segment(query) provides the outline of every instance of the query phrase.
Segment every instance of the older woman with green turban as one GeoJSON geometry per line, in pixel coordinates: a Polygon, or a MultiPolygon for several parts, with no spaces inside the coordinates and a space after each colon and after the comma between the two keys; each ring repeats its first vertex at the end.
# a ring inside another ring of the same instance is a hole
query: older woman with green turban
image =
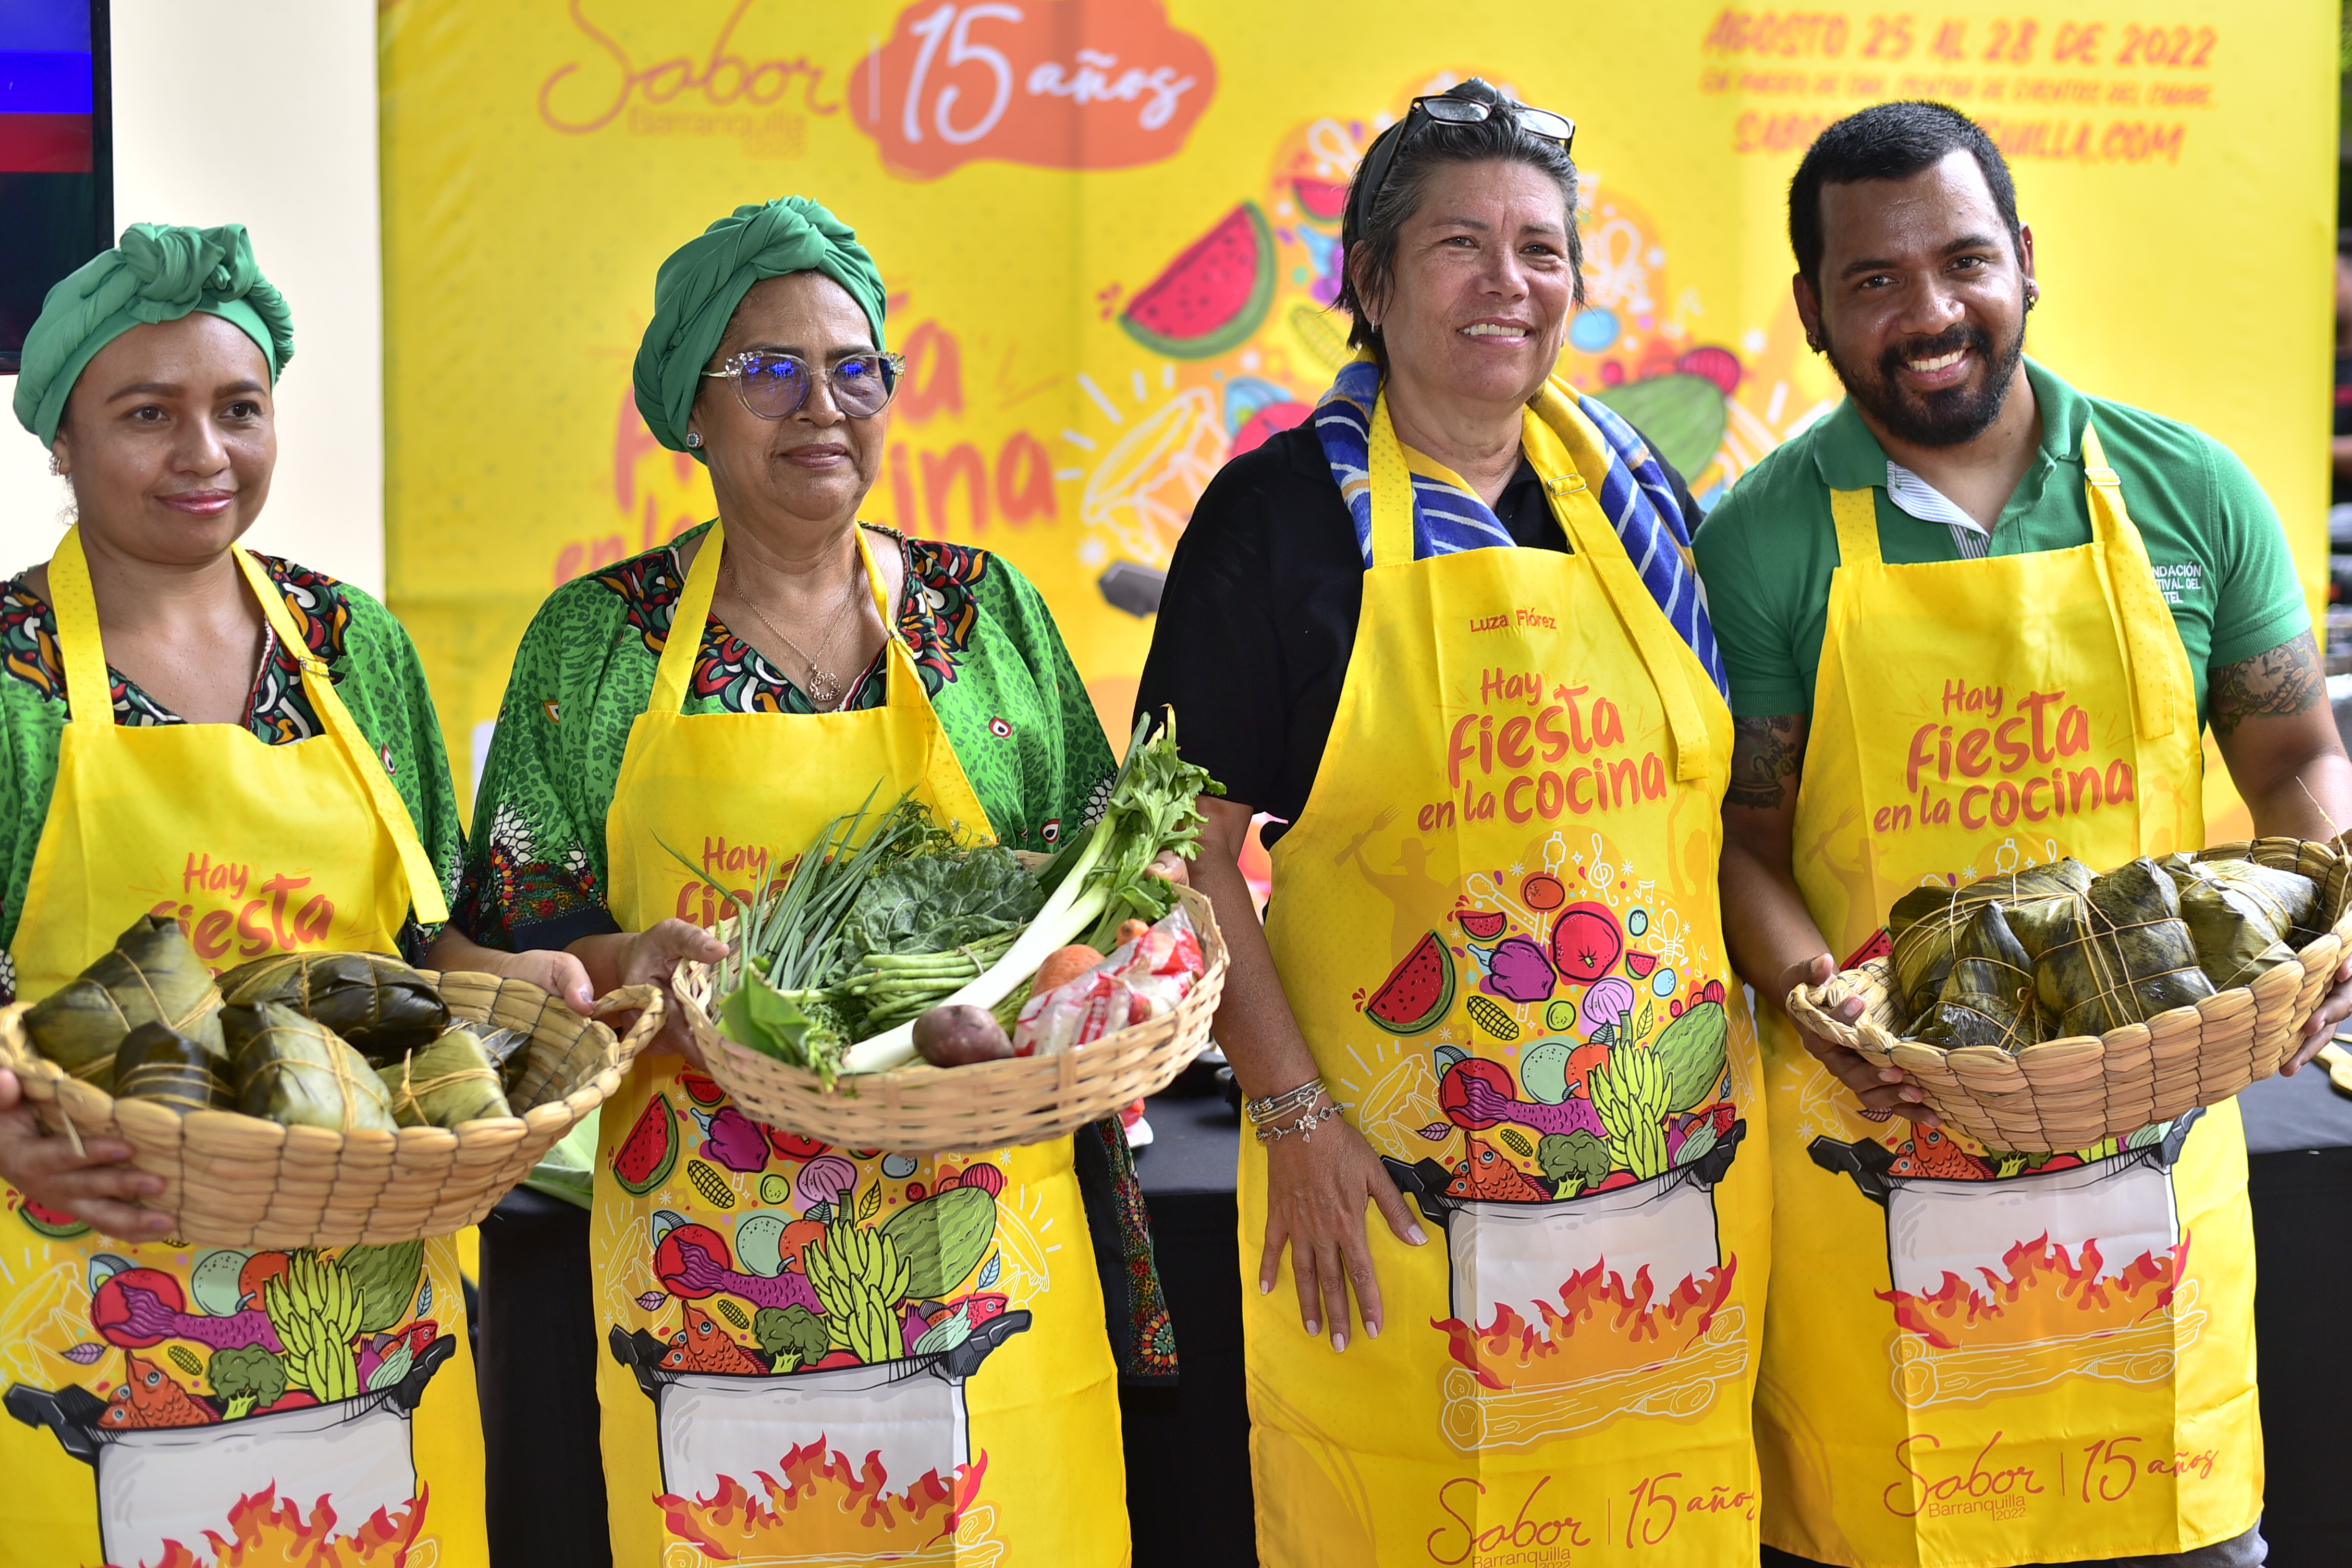
{"type": "MultiPolygon", "coordinates": [[[[400,952],[424,961],[456,888],[461,832],[437,721],[409,637],[372,596],[328,575],[240,547],[270,489],[278,376],[292,355],[291,317],[237,225],[205,229],[142,225],[52,289],[27,337],[14,409],[72,488],[75,519],[48,561],[0,584],[0,996],[38,1003],[145,920],[178,923],[197,958],[215,971],[289,947],[400,952]]],[[[455,1241],[335,1249],[300,1264],[312,1280],[364,1284],[362,1310],[347,1320],[293,1311],[274,1282],[294,1265],[285,1253],[190,1247],[144,1200],[163,1190],[118,1140],[42,1137],[8,1072],[0,1071],[1,1314],[16,1374],[0,1432],[0,1563],[156,1563],[257,1530],[280,1542],[272,1497],[296,1510],[309,1552],[348,1557],[398,1539],[413,1560],[471,1568],[485,1563],[480,1437],[455,1241]]]]}
{"type": "MultiPolygon", "coordinates": [[[[709,465],[719,517],[674,541],[559,588],[524,635],[485,770],[457,925],[491,947],[566,951],[598,985],[667,979],[679,961],[719,956],[712,882],[744,892],[765,886],[833,816],[911,793],[942,826],[1024,849],[1050,850],[1114,771],[1095,712],[1038,592],[1002,558],[858,522],[858,508],[880,470],[899,362],[886,350],[884,284],[852,229],[811,200],[740,206],[663,264],[634,375],[638,406],[658,440],[709,465]]],[[[1124,1144],[1115,1124],[1047,1144],[934,1158],[839,1148],[750,1121],[690,1060],[647,1055],[605,1110],[593,1169],[593,1309],[613,1560],[649,1564],[690,1549],[763,1559],[876,1561],[940,1542],[1074,1568],[1128,1560],[1116,1381],[1105,1296],[1129,1369],[1148,1373],[1173,1361],[1124,1144]],[[1090,1210],[1132,1243],[1094,1268],[1082,1247],[1090,1210]]],[[[506,1339],[515,1302],[493,1255],[485,1259],[486,1341],[506,1339]]]]}

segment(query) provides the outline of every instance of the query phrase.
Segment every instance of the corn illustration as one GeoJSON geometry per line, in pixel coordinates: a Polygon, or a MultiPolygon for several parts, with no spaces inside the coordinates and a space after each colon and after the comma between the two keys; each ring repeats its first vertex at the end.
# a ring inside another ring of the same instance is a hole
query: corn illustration
{"type": "Polygon", "coordinates": [[[748,1331],[751,1325],[741,1310],[731,1301],[720,1298],[716,1303],[717,1311],[734,1327],[740,1331],[748,1331]]]}
{"type": "Polygon", "coordinates": [[[698,1159],[688,1159],[687,1177],[706,1200],[719,1209],[733,1209],[736,1202],[735,1194],[724,1179],[709,1164],[698,1159]]]}
{"type": "Polygon", "coordinates": [[[812,1246],[802,1255],[809,1280],[825,1307],[833,1342],[871,1365],[904,1356],[904,1344],[893,1310],[908,1292],[911,1268],[892,1241],[877,1229],[859,1229],[845,1216],[846,1205],[841,1205],[822,1246],[812,1246]]]}
{"type": "Polygon", "coordinates": [[[283,1362],[289,1383],[325,1404],[355,1397],[360,1391],[352,1341],[357,1331],[362,1308],[362,1293],[343,1265],[307,1249],[291,1254],[286,1274],[268,1280],[264,1292],[265,1312],[285,1348],[283,1362]]]}
{"type": "Polygon", "coordinates": [[[203,1376],[205,1366],[185,1346],[174,1344],[168,1351],[169,1357],[181,1371],[192,1377],[203,1376]]]}
{"type": "Polygon", "coordinates": [[[1664,1173],[1669,1161],[1663,1124],[1670,1101],[1671,1086],[1664,1065],[1651,1047],[1625,1045],[1612,1051],[1606,1067],[1592,1073],[1588,1079],[1589,1093],[1607,1132],[1612,1163],[1645,1180],[1664,1173]]]}

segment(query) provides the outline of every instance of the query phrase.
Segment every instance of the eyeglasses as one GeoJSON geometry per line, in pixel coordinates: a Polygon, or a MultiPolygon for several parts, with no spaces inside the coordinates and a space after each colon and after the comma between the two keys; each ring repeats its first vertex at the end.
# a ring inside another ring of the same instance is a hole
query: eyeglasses
{"type": "MultiPolygon", "coordinates": [[[[819,369],[795,355],[749,350],[731,358],[719,370],[703,373],[704,377],[730,379],[742,406],[758,417],[773,421],[790,416],[804,406],[819,369]]],[[[847,417],[861,418],[877,415],[891,400],[906,361],[897,353],[857,353],[836,362],[822,371],[835,405],[847,417]]]]}
{"type": "Polygon", "coordinates": [[[1498,104],[1448,94],[1423,95],[1412,100],[1402,121],[1376,141],[1367,157],[1351,227],[1359,235],[1397,158],[1406,144],[1432,121],[1457,125],[1484,122],[1497,112],[1507,114],[1517,131],[1539,139],[1557,142],[1564,153],[1572,151],[1575,121],[1550,110],[1509,103],[1498,104]]]}

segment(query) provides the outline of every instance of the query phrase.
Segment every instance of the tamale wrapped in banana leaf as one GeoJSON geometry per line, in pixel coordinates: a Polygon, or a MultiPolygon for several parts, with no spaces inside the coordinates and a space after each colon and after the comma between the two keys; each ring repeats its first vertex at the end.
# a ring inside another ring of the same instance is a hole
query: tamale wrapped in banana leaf
{"type": "Polygon", "coordinates": [[[2004,906],[1997,900],[1978,905],[1955,942],[1955,960],[1942,994],[1915,1029],[1918,1040],[1949,1048],[1991,1045],[2014,1052],[2042,1038],[2032,961],[2009,928],[2004,906]]]}
{"type": "Polygon", "coordinates": [[[1891,910],[1888,929],[1894,940],[1893,962],[1895,980],[1906,1005],[1906,1016],[1916,1019],[1928,1011],[1941,995],[1954,963],[1956,943],[1979,907],[1997,900],[2003,905],[2007,928],[2031,961],[2045,945],[2058,912],[2092,885],[2095,874],[2081,861],[2068,858],[2018,872],[1981,879],[1952,890],[1926,886],[1905,894],[1891,910]]]}
{"type": "Polygon", "coordinates": [[[2242,859],[2192,861],[2185,870],[2173,872],[2183,920],[2191,932],[2200,965],[2218,990],[2245,985],[2277,964],[2292,961],[2307,938],[2298,934],[2314,925],[2319,903],[2319,889],[2309,877],[2242,859]]]}
{"type": "Polygon", "coordinates": [[[134,921],[109,951],[60,989],[26,1010],[22,1022],[36,1049],[72,1075],[102,1089],[111,1089],[113,1057],[126,1036],[139,1025],[158,1021],[217,1052],[223,1038],[215,1015],[222,999],[210,973],[173,919],[146,914],[134,921]]]}
{"type": "Polygon", "coordinates": [[[511,1116],[512,1112],[502,1090],[500,1073],[470,1027],[454,1026],[425,1048],[410,1052],[397,1064],[382,1068],[380,1074],[389,1096],[394,1115],[400,1125],[453,1128],[467,1121],[511,1116]]]}
{"type": "Polygon", "coordinates": [[[2103,1034],[2213,994],[2216,989],[2199,963],[2195,941],[2180,916],[2179,898],[2170,876],[2143,857],[2096,878],[2087,892],[2071,902],[2054,925],[2052,939],[2035,962],[2036,992],[2053,1037],[2103,1034]]]}
{"type": "Polygon", "coordinates": [[[284,1004],[325,1025],[378,1068],[394,1064],[408,1052],[427,1047],[449,1026],[448,1010],[436,987],[416,971],[389,955],[363,952],[315,952],[270,956],[229,971],[219,982],[224,1000],[236,1005],[269,1001],[284,1004]]]}
{"type": "Polygon", "coordinates": [[[227,1061],[217,1050],[160,1022],[148,1022],[131,1031],[115,1052],[113,1095],[118,1099],[142,1099],[157,1102],[184,1114],[193,1110],[227,1108],[232,1101],[223,1075],[227,1061]]]}
{"type": "Polygon", "coordinates": [[[219,1014],[231,1063],[231,1084],[238,1110],[289,1126],[310,1126],[339,1132],[396,1129],[388,1092],[374,1068],[328,1026],[279,1002],[226,1005],[219,1014]]]}

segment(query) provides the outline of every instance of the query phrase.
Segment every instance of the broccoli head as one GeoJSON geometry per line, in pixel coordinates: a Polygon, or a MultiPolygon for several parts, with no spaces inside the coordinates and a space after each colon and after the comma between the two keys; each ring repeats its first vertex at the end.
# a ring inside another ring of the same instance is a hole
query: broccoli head
{"type": "Polygon", "coordinates": [[[1545,1175],[1559,1184],[1559,1195],[1563,1198],[1572,1196],[1581,1190],[1606,1178],[1612,1167],[1607,1142],[1588,1131],[1579,1130],[1569,1133],[1546,1135],[1538,1142],[1537,1160],[1545,1175]]]}
{"type": "Polygon", "coordinates": [[[217,1350],[210,1358],[206,1374],[215,1395],[226,1401],[226,1416],[235,1420],[257,1407],[273,1404],[287,1392],[288,1376],[278,1356],[260,1346],[217,1350]]]}
{"type": "Polygon", "coordinates": [[[788,1307],[761,1309],[754,1315],[753,1331],[761,1346],[775,1358],[775,1371],[787,1372],[822,1358],[827,1352],[831,1336],[824,1321],[804,1305],[795,1304],[788,1307]]]}

